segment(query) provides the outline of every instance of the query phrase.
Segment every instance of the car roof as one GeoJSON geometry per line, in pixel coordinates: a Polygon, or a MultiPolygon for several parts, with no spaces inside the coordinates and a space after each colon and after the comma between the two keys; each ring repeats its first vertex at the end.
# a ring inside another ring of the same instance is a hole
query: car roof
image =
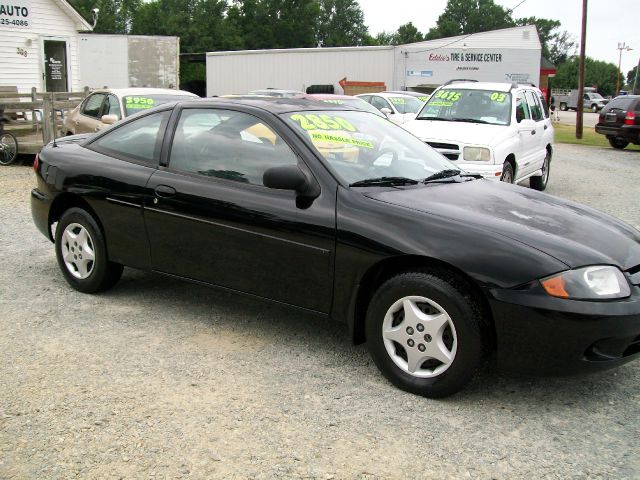
{"type": "Polygon", "coordinates": [[[260,89],[252,90],[248,93],[256,92],[265,93],[273,93],[292,94],[302,94],[303,92],[297,90],[281,89],[275,89],[267,88],[265,89],[260,89]]]}
{"type": "Polygon", "coordinates": [[[307,99],[308,98],[312,98],[316,99],[325,100],[335,99],[337,100],[342,99],[346,100],[353,99],[357,98],[357,97],[349,95],[329,94],[306,94],[307,99]]]}
{"type": "Polygon", "coordinates": [[[190,92],[182,90],[158,88],[136,87],[132,87],[130,88],[107,88],[97,89],[91,92],[94,93],[112,93],[120,97],[127,96],[154,95],[181,95],[190,96],[195,98],[199,98],[198,96],[190,92]]]}
{"type": "Polygon", "coordinates": [[[341,110],[362,111],[362,110],[342,105],[322,102],[306,98],[299,97],[293,98],[271,97],[253,97],[246,96],[242,97],[221,97],[205,98],[190,100],[183,100],[175,102],[171,105],[210,107],[220,107],[225,105],[236,106],[240,105],[258,108],[276,114],[300,111],[337,110],[341,110]]]}
{"type": "Polygon", "coordinates": [[[383,93],[408,95],[409,96],[413,96],[417,98],[420,97],[427,97],[431,95],[427,93],[426,93],[411,91],[387,91],[385,92],[381,92],[383,93]]]}
{"type": "Polygon", "coordinates": [[[415,98],[415,96],[406,94],[406,93],[376,92],[369,92],[371,93],[361,94],[364,95],[377,95],[386,98],[394,97],[395,98],[400,97],[404,97],[415,98]]]}
{"type": "MultiPolygon", "coordinates": [[[[440,88],[449,89],[461,88],[469,90],[488,90],[502,92],[510,92],[514,87],[514,83],[500,82],[482,82],[456,81],[456,82],[444,85],[440,88]]],[[[524,88],[538,90],[538,88],[532,85],[526,84],[517,84],[517,88],[524,88]]]]}

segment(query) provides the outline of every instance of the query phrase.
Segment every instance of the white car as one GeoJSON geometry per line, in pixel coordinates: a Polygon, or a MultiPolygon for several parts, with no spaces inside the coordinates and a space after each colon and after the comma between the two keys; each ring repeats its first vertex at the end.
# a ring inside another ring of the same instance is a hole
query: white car
{"type": "Polygon", "coordinates": [[[379,93],[371,93],[356,95],[358,97],[366,101],[376,108],[381,112],[386,115],[388,119],[397,124],[403,124],[408,121],[413,120],[418,112],[424,104],[414,96],[400,93],[394,93],[383,92],[379,93]]]}
{"type": "Polygon", "coordinates": [[[532,86],[503,83],[473,82],[465,81],[446,84],[435,91],[414,120],[403,124],[404,128],[441,153],[466,172],[480,174],[484,177],[515,183],[530,179],[530,187],[544,191],[549,180],[550,164],[554,148],[554,131],[545,100],[540,90],[532,86]]]}

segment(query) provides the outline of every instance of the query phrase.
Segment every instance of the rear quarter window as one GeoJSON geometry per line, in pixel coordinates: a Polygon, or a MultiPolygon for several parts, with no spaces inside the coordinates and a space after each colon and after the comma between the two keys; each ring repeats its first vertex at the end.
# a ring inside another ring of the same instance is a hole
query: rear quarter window
{"type": "Polygon", "coordinates": [[[606,105],[605,110],[608,111],[615,109],[623,110],[625,111],[629,110],[629,108],[633,106],[634,102],[636,103],[635,109],[637,109],[640,102],[636,101],[638,99],[630,98],[619,97],[612,100],[606,105]]]}

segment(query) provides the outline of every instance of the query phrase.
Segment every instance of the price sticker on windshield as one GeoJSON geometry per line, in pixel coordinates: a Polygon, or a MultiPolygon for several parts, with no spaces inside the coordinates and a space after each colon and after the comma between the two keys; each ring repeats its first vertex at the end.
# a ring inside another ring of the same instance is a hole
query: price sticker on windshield
{"type": "Polygon", "coordinates": [[[457,102],[462,97],[462,93],[457,91],[449,90],[440,90],[435,94],[435,98],[442,100],[440,101],[457,102]]]}
{"type": "Polygon", "coordinates": [[[290,116],[289,118],[299,124],[301,128],[307,131],[316,130],[341,130],[351,132],[355,132],[357,129],[347,120],[339,116],[333,116],[325,114],[318,115],[314,114],[295,114],[290,116]]]}
{"type": "Polygon", "coordinates": [[[392,103],[396,105],[404,105],[406,104],[406,100],[404,98],[394,97],[390,97],[389,99],[391,102],[392,103]]]}
{"type": "Polygon", "coordinates": [[[371,149],[375,148],[371,142],[364,140],[355,139],[345,135],[339,135],[315,131],[317,132],[309,132],[311,139],[314,144],[325,142],[332,144],[340,144],[366,148],[371,149]]]}
{"type": "Polygon", "coordinates": [[[340,105],[344,104],[344,100],[338,99],[326,99],[321,101],[325,103],[336,104],[340,105]]]}
{"type": "Polygon", "coordinates": [[[493,92],[490,97],[491,100],[498,103],[504,103],[507,97],[507,93],[497,92],[493,92]]]}
{"type": "Polygon", "coordinates": [[[125,107],[128,109],[145,109],[152,108],[155,103],[154,99],[145,97],[126,97],[125,102],[125,107]]]}

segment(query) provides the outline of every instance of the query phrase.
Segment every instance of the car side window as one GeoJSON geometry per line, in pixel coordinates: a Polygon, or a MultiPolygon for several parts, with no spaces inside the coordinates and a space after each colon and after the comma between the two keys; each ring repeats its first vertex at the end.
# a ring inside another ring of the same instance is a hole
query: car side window
{"type": "Polygon", "coordinates": [[[119,158],[130,159],[149,164],[157,165],[164,131],[170,115],[170,111],[164,111],[145,116],[119,127],[110,129],[107,134],[90,144],[90,148],[107,155],[119,158]]]}
{"type": "Polygon", "coordinates": [[[186,109],[181,112],[174,136],[169,159],[169,168],[182,171],[255,185],[263,185],[263,173],[271,167],[298,163],[297,157],[287,144],[268,126],[260,119],[250,114],[228,110],[214,109],[186,109]]]}
{"type": "Polygon", "coordinates": [[[525,119],[530,119],[531,117],[528,105],[523,92],[518,92],[516,96],[516,119],[518,123],[525,119]]]}
{"type": "Polygon", "coordinates": [[[107,95],[107,100],[104,104],[103,115],[117,115],[118,120],[122,118],[121,113],[120,105],[118,99],[113,95],[107,95]]]}
{"type": "Polygon", "coordinates": [[[357,98],[360,98],[368,103],[371,103],[371,96],[369,95],[362,95],[357,98]]]}
{"type": "Polygon", "coordinates": [[[393,113],[393,109],[389,103],[384,99],[380,97],[374,96],[373,96],[370,103],[379,110],[382,110],[383,108],[387,108],[391,110],[393,113]]]}
{"type": "Polygon", "coordinates": [[[539,93],[538,94],[538,99],[542,107],[544,114],[544,118],[549,118],[549,108],[547,103],[543,95],[539,93]]]}
{"type": "Polygon", "coordinates": [[[97,93],[88,97],[83,104],[81,111],[83,115],[98,119],[100,115],[102,105],[105,98],[105,94],[101,93],[97,93]]]}
{"type": "Polygon", "coordinates": [[[526,91],[526,97],[529,108],[530,109],[531,117],[535,122],[540,121],[544,119],[542,112],[542,109],[536,97],[532,91],[526,91]]]}

